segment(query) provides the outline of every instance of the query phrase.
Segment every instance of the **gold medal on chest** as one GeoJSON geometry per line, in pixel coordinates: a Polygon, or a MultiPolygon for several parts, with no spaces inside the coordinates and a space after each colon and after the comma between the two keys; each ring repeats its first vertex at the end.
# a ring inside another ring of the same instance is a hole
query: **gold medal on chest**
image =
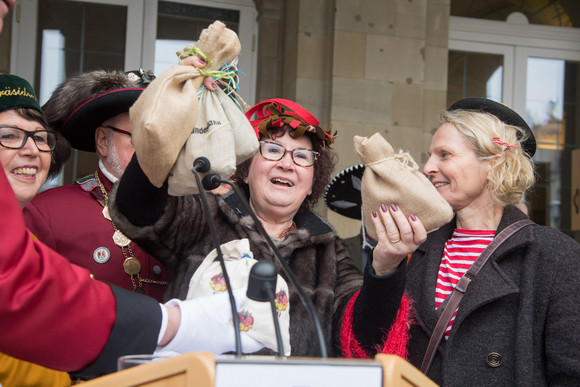
{"type": "MultiPolygon", "coordinates": [[[[167,281],[159,281],[148,279],[142,279],[139,275],[141,268],[141,264],[139,260],[134,257],[130,244],[131,244],[131,240],[120,231],[113,222],[109,212],[108,201],[108,194],[98,176],[98,171],[93,174],[95,179],[98,183],[104,199],[96,199],[103,207],[102,214],[104,218],[110,221],[115,231],[112,238],[115,244],[120,247],[124,257],[123,267],[126,274],[130,276],[134,291],[135,293],[145,294],[145,290],[142,285],[142,283],[148,283],[162,285],[167,285],[167,281]],[[137,276],[138,284],[136,284],[134,276],[137,276]]],[[[104,263],[108,261],[111,255],[110,251],[105,247],[100,247],[92,254],[95,261],[99,263],[104,263]]]]}
{"type": "Polygon", "coordinates": [[[127,274],[132,275],[136,275],[140,272],[141,268],[141,265],[139,261],[134,257],[128,257],[124,262],[123,264],[124,270],[127,274]]]}
{"type": "Polygon", "coordinates": [[[129,238],[124,235],[121,231],[117,230],[116,230],[113,236],[113,240],[116,245],[120,247],[125,247],[129,245],[130,245],[131,241],[129,238]]]}

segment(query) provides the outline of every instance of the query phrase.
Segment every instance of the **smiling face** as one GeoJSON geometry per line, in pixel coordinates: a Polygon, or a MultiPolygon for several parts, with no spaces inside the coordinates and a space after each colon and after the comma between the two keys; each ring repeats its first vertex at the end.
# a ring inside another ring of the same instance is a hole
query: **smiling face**
{"type": "MultiPolygon", "coordinates": [[[[244,181],[249,186],[251,203],[258,216],[264,218],[293,217],[300,207],[307,196],[312,193],[312,188],[314,173],[314,167],[303,167],[296,165],[293,161],[290,153],[286,153],[280,161],[265,160],[259,152],[252,159],[248,174],[244,181]]],[[[282,145],[288,150],[299,148],[312,150],[312,141],[306,136],[301,136],[295,139],[287,133],[270,141],[282,145]]]]}
{"type": "MultiPolygon", "coordinates": [[[[32,138],[28,138],[24,147],[20,149],[10,149],[0,146],[0,161],[13,190],[21,206],[24,207],[38,192],[46,179],[51,162],[51,152],[47,152],[39,151],[32,138]]],[[[0,113],[0,125],[5,125],[20,128],[29,131],[45,130],[45,128],[39,122],[25,119],[13,110],[7,110],[0,113]]]]}
{"type": "Polygon", "coordinates": [[[459,132],[453,124],[445,123],[434,134],[429,152],[430,156],[423,170],[435,186],[438,191],[456,212],[469,208],[481,208],[491,204],[491,199],[487,189],[487,177],[492,165],[491,161],[480,160],[464,135],[459,132]]]}

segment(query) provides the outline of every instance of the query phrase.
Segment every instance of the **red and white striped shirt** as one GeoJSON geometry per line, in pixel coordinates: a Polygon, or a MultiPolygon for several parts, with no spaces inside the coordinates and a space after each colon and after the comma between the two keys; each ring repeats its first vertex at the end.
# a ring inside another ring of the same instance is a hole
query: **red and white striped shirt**
{"type": "MultiPolygon", "coordinates": [[[[445,299],[453,290],[461,278],[467,271],[491,242],[495,234],[496,230],[478,230],[456,229],[449,240],[445,244],[443,257],[440,265],[435,292],[435,305],[437,309],[445,299]]],[[[457,313],[456,309],[445,332],[445,339],[447,340],[457,313]]]]}

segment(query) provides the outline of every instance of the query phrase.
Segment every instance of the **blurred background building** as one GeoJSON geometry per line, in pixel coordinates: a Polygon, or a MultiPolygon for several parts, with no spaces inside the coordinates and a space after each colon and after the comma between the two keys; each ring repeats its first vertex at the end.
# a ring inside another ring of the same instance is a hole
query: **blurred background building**
{"type": "MultiPolygon", "coordinates": [[[[535,131],[539,149],[534,158],[538,166],[539,181],[527,197],[531,219],[539,223],[555,227],[580,240],[580,2],[576,0],[174,0],[19,0],[0,37],[0,72],[10,72],[29,79],[44,103],[56,85],[73,73],[95,69],[152,69],[157,75],[178,61],[174,51],[196,40],[201,30],[215,20],[221,20],[238,33],[242,44],[239,66],[241,72],[240,93],[249,104],[271,97],[282,97],[295,100],[309,109],[327,126],[330,122],[339,134],[336,147],[341,159],[335,172],[360,162],[352,147],[352,136],[369,136],[378,131],[395,147],[409,151],[419,164],[425,163],[432,133],[438,126],[438,112],[460,98],[477,96],[486,97],[505,103],[521,114],[535,131]]],[[[76,152],[62,175],[52,185],[69,183],[75,178],[92,172],[95,161],[91,153],[76,152]]],[[[343,236],[355,235],[359,230],[359,223],[327,210],[322,204],[318,210],[329,218],[343,236]]]]}

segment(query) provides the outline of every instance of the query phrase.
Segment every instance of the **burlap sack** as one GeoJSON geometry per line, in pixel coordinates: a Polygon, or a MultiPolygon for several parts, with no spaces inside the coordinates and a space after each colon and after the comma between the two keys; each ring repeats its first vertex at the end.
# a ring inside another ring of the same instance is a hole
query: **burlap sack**
{"type": "Polygon", "coordinates": [[[259,144],[250,123],[237,105],[220,89],[213,91],[203,90],[199,103],[198,120],[176,160],[168,176],[168,194],[175,196],[181,196],[199,193],[199,188],[192,172],[194,161],[199,157],[206,157],[211,163],[210,171],[227,179],[234,173],[237,164],[252,156],[257,152],[259,144]]]}
{"type": "MultiPolygon", "coordinates": [[[[226,117],[228,117],[231,130],[236,148],[236,165],[239,165],[247,159],[255,155],[259,148],[259,142],[254,130],[250,122],[245,115],[245,111],[249,107],[239,95],[231,95],[227,96],[223,93],[223,97],[221,97],[222,104],[226,117]]],[[[222,175],[222,177],[229,178],[229,175],[222,175]]]]}
{"type": "MultiPolygon", "coordinates": [[[[130,115],[133,131],[133,144],[141,167],[153,185],[161,188],[197,121],[199,101],[197,95],[198,89],[203,81],[203,76],[198,69],[191,66],[176,65],[162,74],[153,81],[130,109],[130,115]]],[[[225,62],[229,63],[239,54],[241,47],[238,37],[232,30],[227,29],[223,23],[216,21],[201,33],[197,46],[211,61],[203,70],[204,72],[216,70],[225,62]]]]}
{"type": "Polygon", "coordinates": [[[377,132],[369,138],[358,136],[354,136],[354,147],[365,167],[361,190],[365,224],[368,233],[372,238],[377,239],[376,231],[372,222],[371,211],[378,212],[381,204],[390,205],[395,203],[406,216],[413,214],[419,218],[428,232],[434,231],[451,220],[453,216],[453,211],[449,204],[445,201],[425,175],[419,170],[417,164],[408,153],[404,153],[400,150],[396,153],[391,145],[377,132]]]}
{"type": "MultiPolygon", "coordinates": [[[[265,346],[277,352],[278,348],[270,303],[266,302],[260,302],[249,299],[243,304],[237,306],[240,319],[240,327],[242,334],[246,334],[265,346]]],[[[258,262],[254,257],[250,249],[249,240],[245,239],[235,240],[222,244],[220,247],[233,290],[247,287],[250,271],[254,264],[258,262]]],[[[207,256],[191,278],[188,293],[186,299],[193,299],[200,297],[214,295],[226,291],[225,283],[221,266],[217,257],[217,252],[214,248],[207,256]]],[[[276,305],[285,355],[289,357],[291,350],[289,336],[289,296],[287,282],[278,274],[276,286],[276,305]]]]}

